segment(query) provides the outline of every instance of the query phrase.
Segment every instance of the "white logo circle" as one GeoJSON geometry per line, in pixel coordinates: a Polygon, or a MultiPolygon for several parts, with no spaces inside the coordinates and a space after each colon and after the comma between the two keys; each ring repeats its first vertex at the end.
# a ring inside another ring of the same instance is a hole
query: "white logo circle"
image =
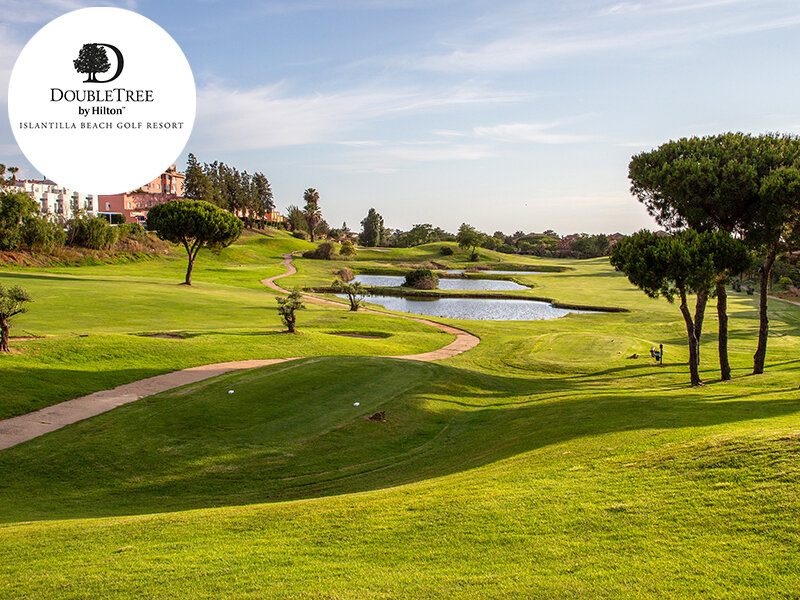
{"type": "Polygon", "coordinates": [[[190,66],[179,46],[161,27],[139,14],[122,9],[102,7],[76,10],[51,21],[33,36],[18,57],[9,81],[8,108],[12,131],[23,153],[35,168],[61,186],[87,193],[114,194],[134,190],[154,179],[176,160],[187,143],[194,123],[196,108],[196,89],[190,66]]]}

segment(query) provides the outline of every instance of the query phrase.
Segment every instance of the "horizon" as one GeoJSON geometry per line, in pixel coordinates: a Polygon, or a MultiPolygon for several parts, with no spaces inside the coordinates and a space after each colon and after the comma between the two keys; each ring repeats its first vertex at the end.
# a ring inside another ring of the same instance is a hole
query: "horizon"
{"type": "MultiPolygon", "coordinates": [[[[324,217],[333,228],[346,221],[353,230],[374,206],[390,228],[409,229],[416,223],[430,223],[452,232],[464,221],[486,232],[626,233],[659,228],[630,192],[626,168],[631,156],[676,138],[730,131],[800,133],[796,82],[789,76],[800,43],[793,34],[800,25],[800,6],[785,0],[769,0],[756,6],[742,0],[695,2],[681,0],[626,2],[575,0],[567,3],[397,0],[330,2],[241,2],[232,7],[217,1],[158,3],[148,0],[91,3],[78,0],[0,0],[0,83],[6,103],[8,78],[20,49],[46,22],[68,11],[87,6],[115,6],[132,9],[157,22],[179,43],[192,66],[198,87],[198,112],[193,134],[176,163],[183,172],[190,151],[203,163],[219,160],[243,170],[263,172],[271,182],[278,211],[302,202],[303,189],[317,188],[324,217]]],[[[21,167],[20,178],[42,178],[20,154],[6,118],[0,126],[0,162],[21,167]]]]}

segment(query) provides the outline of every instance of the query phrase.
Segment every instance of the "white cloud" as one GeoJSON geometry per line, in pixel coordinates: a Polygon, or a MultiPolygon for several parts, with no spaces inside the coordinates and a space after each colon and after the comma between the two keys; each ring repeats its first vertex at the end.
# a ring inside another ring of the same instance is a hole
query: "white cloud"
{"type": "Polygon", "coordinates": [[[483,145],[469,144],[454,144],[432,141],[410,142],[386,143],[374,142],[373,147],[352,152],[347,155],[344,162],[325,165],[329,168],[350,173],[393,173],[415,164],[438,162],[455,162],[479,160],[491,156],[491,151],[483,145]]]}
{"type": "Polygon", "coordinates": [[[463,88],[435,91],[377,89],[363,88],[334,93],[294,96],[285,94],[282,84],[270,85],[244,90],[231,89],[220,84],[211,84],[200,89],[198,93],[198,113],[191,144],[193,148],[204,150],[244,150],[340,141],[348,132],[377,119],[468,104],[490,104],[516,101],[527,96],[494,94],[463,88]]]}
{"type": "Polygon", "coordinates": [[[592,136],[550,132],[559,123],[514,123],[491,126],[479,126],[474,128],[475,137],[505,142],[528,142],[544,144],[565,144],[592,141],[592,136]]]}
{"type": "Polygon", "coordinates": [[[638,3],[624,2],[620,2],[602,10],[600,14],[611,15],[622,14],[637,11],[642,9],[642,5],[638,3]]]}

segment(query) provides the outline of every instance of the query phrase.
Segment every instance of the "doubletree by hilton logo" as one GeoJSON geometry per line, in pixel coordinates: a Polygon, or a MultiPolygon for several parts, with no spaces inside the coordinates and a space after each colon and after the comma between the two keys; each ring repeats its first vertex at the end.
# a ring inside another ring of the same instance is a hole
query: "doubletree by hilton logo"
{"type": "Polygon", "coordinates": [[[77,72],[88,75],[84,83],[108,83],[118,78],[122,72],[124,64],[123,56],[119,49],[113,45],[105,43],[86,43],[80,50],[77,58],[73,62],[74,67],[77,72]],[[107,73],[111,68],[106,47],[114,53],[116,61],[116,70],[111,78],[99,80],[96,75],[107,73]]]}

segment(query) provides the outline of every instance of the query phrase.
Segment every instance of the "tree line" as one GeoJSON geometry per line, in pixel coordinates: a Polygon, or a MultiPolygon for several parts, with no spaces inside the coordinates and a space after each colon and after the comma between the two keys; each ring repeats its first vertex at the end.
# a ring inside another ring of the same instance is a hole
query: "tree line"
{"type": "Polygon", "coordinates": [[[232,213],[240,218],[249,226],[265,226],[269,224],[268,216],[275,208],[272,189],[269,181],[263,173],[259,172],[251,174],[246,171],[241,171],[220,161],[200,164],[191,152],[188,156],[184,184],[184,197],[191,200],[208,202],[232,213]]]}
{"type": "MultiPolygon", "coordinates": [[[[383,216],[371,207],[361,223],[361,230],[358,234],[358,244],[367,247],[391,247],[406,248],[434,242],[458,242],[463,228],[468,227],[476,248],[483,248],[509,254],[522,254],[561,258],[590,258],[609,255],[612,246],[610,237],[604,234],[591,235],[584,233],[562,237],[550,229],[541,234],[518,231],[508,235],[499,230],[490,235],[480,231],[468,224],[463,224],[456,235],[429,223],[415,224],[407,231],[387,228],[383,216]]],[[[313,241],[318,238],[341,240],[354,235],[345,221],[340,228],[332,228],[322,216],[319,205],[319,194],[313,189],[309,189],[304,196],[306,204],[303,208],[294,204],[286,207],[287,228],[301,237],[307,237],[313,241]],[[316,194],[312,212],[319,215],[312,230],[309,224],[309,207],[307,195],[310,191],[316,194]]]]}

